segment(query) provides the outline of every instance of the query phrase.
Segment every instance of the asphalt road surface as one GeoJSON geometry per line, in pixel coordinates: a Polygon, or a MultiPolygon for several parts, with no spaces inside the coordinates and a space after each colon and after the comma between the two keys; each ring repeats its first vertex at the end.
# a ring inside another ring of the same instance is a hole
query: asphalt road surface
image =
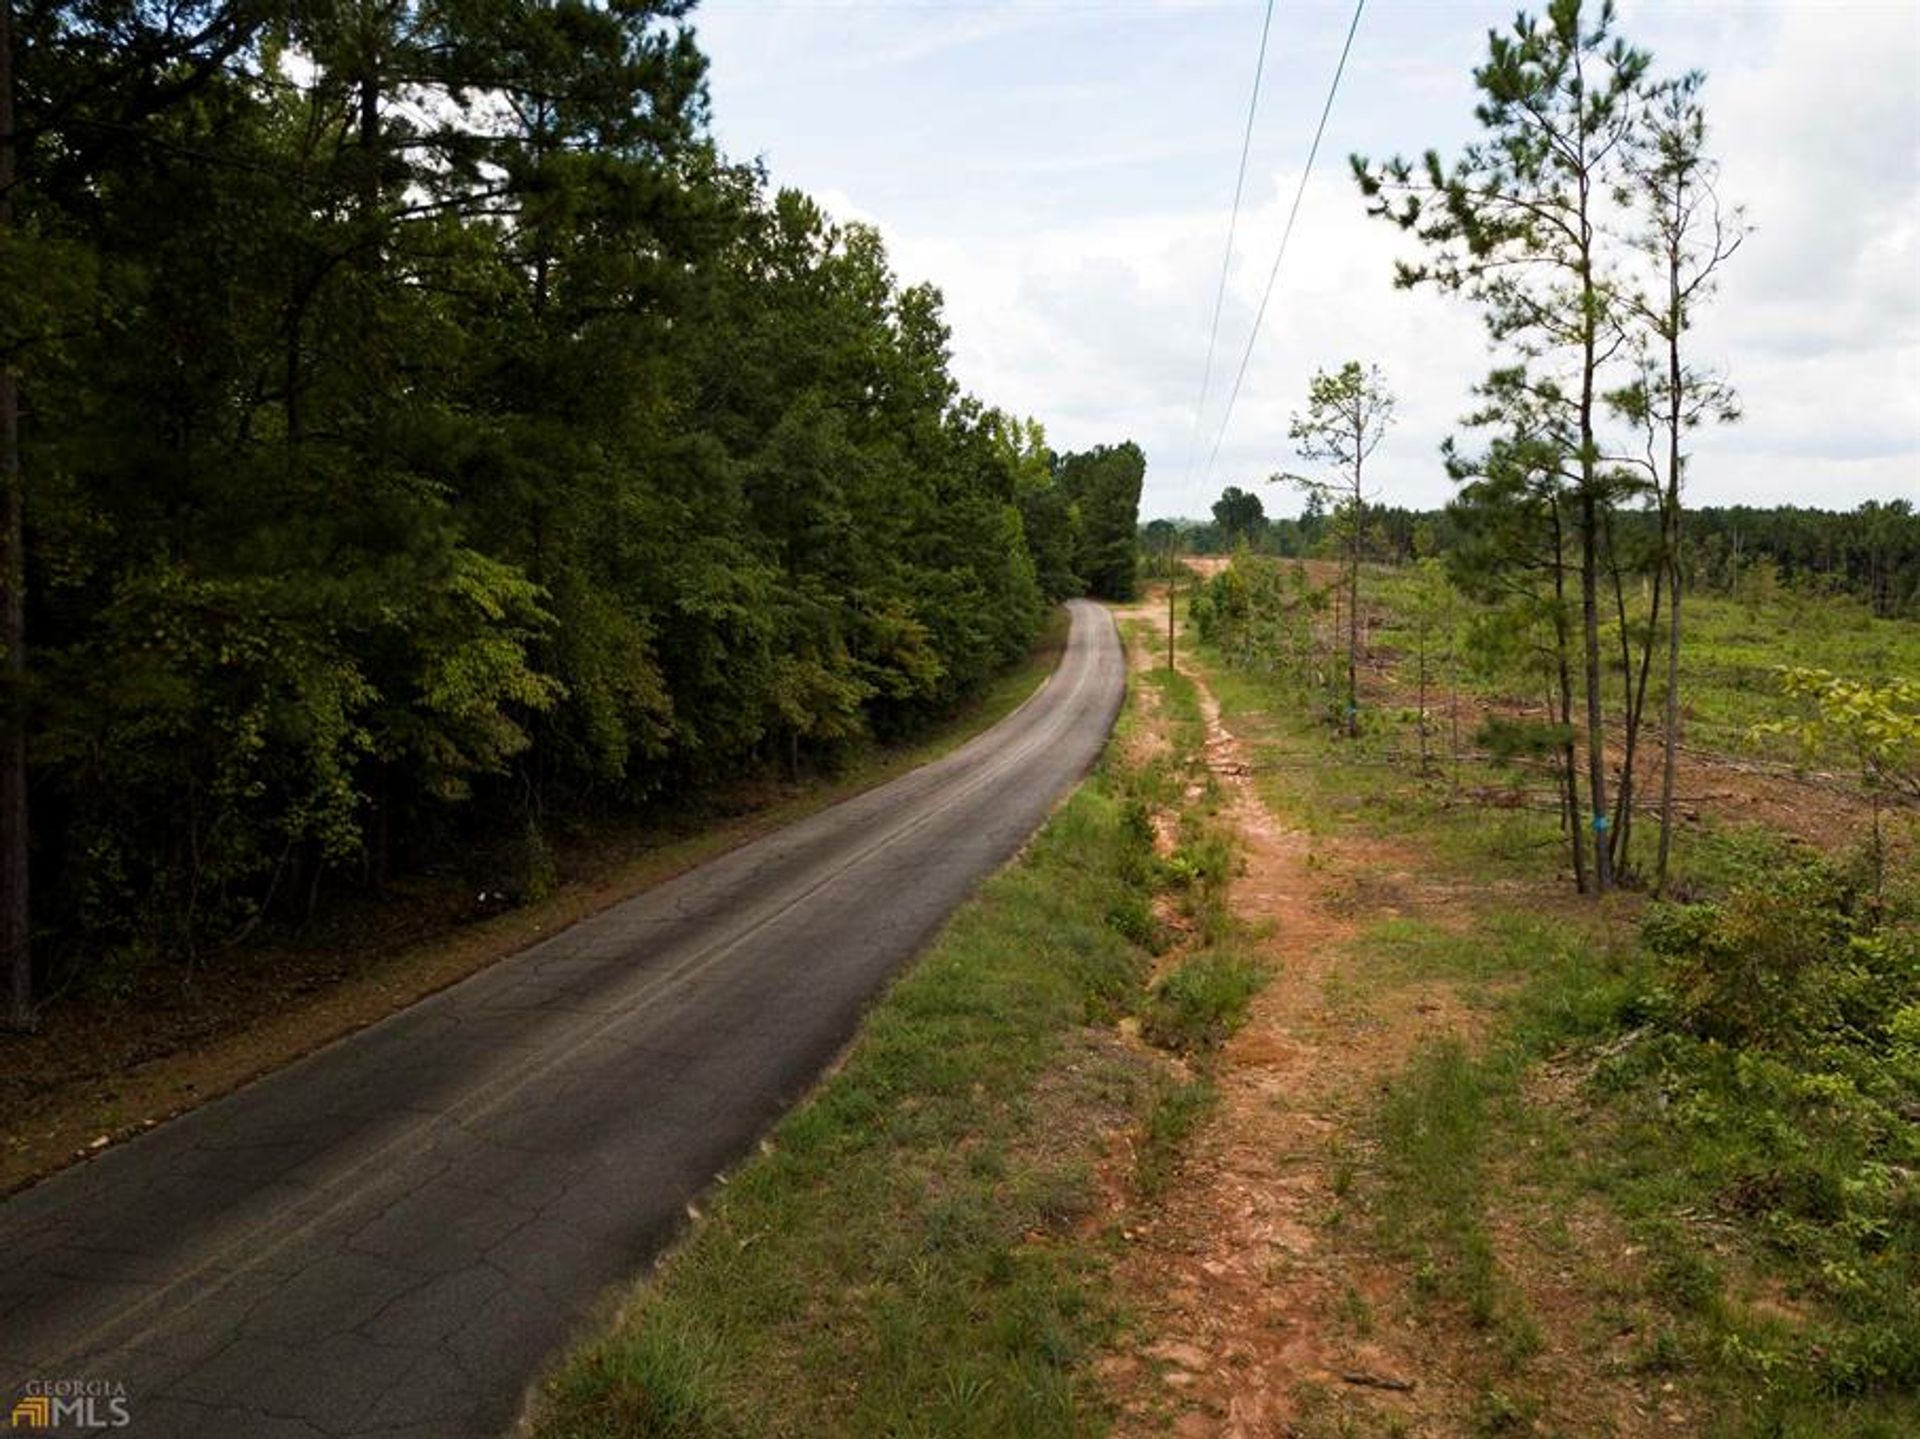
{"type": "Polygon", "coordinates": [[[1047,685],[1013,716],[944,759],[693,870],[281,1071],[0,1203],[0,1365],[10,1402],[29,1381],[80,1380],[121,1387],[131,1435],[234,1439],[373,1434],[468,1439],[508,1429],[543,1362],[590,1319],[611,1287],[643,1270],[681,1225],[688,1202],[799,1098],[853,1033],[865,1005],[980,881],[1012,855],[1099,752],[1121,701],[1125,666],[1109,616],[1077,601],[1066,655],[1047,685]]]}

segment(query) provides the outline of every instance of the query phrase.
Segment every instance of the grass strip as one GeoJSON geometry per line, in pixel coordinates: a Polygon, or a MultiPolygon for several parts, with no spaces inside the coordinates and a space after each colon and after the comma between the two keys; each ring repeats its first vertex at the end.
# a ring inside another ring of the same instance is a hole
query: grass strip
{"type": "Polygon", "coordinates": [[[1153,1092],[1151,1064],[1112,1041],[1106,1025],[1137,1002],[1150,955],[1107,919],[1136,905],[1157,879],[1151,841],[1124,780],[1109,768],[1072,796],[1014,866],[993,879],[877,1007],[845,1062],[714,1195],[707,1217],[635,1295],[613,1329],[566,1357],[546,1383],[536,1432],[545,1439],[597,1436],[866,1435],[1068,1435],[1101,1429],[1105,1409],[1082,1363],[1113,1329],[1101,1241],[1082,1221],[1097,1200],[1093,1169],[1103,1128],[1130,1123],[1153,1092]]]}

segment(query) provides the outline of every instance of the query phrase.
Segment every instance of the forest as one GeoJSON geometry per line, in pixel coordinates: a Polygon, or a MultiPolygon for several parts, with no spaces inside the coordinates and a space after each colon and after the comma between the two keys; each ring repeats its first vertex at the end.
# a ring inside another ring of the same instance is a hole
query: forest
{"type": "Polygon", "coordinates": [[[1131,595],[1144,456],[1131,442],[1055,455],[1039,426],[963,394],[952,373],[940,292],[895,275],[879,236],[718,152],[688,2],[317,6],[0,0],[0,425],[7,547],[0,573],[0,927],[16,1027],[96,956],[187,967],[201,951],[503,834],[519,843],[536,886],[545,828],[556,814],[674,804],[729,776],[828,765],[854,745],[903,736],[949,712],[1033,644],[1048,605],[1070,594],[1131,595]]]}
{"type": "MultiPolygon", "coordinates": [[[[1734,595],[1744,586],[1785,585],[1806,594],[1846,595],[1864,601],[1881,618],[1920,618],[1920,514],[1909,500],[1867,501],[1850,512],[1794,506],[1702,506],[1688,512],[1690,582],[1713,594],[1734,595]]],[[[1333,557],[1342,549],[1340,522],[1324,502],[1310,495],[1299,516],[1268,517],[1260,492],[1229,485],[1212,507],[1210,519],[1155,519],[1141,525],[1141,546],[1148,556],[1163,555],[1171,535],[1182,554],[1223,555],[1239,550],[1285,558],[1333,557]]],[[[1363,505],[1360,536],[1364,560],[1398,565],[1443,555],[1458,547],[1461,538],[1460,511],[1452,507],[1429,511],[1369,501],[1363,505]]],[[[1645,547],[1657,530],[1657,514],[1629,507],[1617,515],[1618,534],[1645,547]]]]}

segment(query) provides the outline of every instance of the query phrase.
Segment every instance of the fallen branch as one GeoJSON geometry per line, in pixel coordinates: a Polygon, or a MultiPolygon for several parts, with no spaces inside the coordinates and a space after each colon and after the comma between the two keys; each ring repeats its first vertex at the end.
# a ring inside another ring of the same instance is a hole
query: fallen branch
{"type": "Polygon", "coordinates": [[[1363,1371],[1346,1371],[1340,1376],[1344,1382],[1353,1385],[1397,1392],[1412,1393],[1416,1387],[1415,1381],[1374,1374],[1363,1371]]]}

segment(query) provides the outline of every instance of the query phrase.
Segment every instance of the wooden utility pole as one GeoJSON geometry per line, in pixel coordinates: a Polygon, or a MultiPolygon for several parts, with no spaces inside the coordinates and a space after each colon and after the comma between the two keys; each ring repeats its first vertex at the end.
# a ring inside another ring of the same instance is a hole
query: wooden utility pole
{"type": "Polygon", "coordinates": [[[1178,530],[1170,530],[1167,551],[1168,605],[1167,646],[1167,667],[1170,672],[1175,671],[1175,611],[1176,575],[1175,563],[1177,551],[1178,530]]]}
{"type": "MultiPolygon", "coordinates": [[[[8,976],[7,1027],[30,1029],[34,1016],[29,919],[29,841],[26,760],[26,671],[24,485],[20,460],[18,386],[4,350],[0,350],[0,650],[5,654],[0,666],[0,966],[8,976]]],[[[12,0],[0,0],[0,237],[11,235],[18,160],[14,111],[12,0]]]]}

